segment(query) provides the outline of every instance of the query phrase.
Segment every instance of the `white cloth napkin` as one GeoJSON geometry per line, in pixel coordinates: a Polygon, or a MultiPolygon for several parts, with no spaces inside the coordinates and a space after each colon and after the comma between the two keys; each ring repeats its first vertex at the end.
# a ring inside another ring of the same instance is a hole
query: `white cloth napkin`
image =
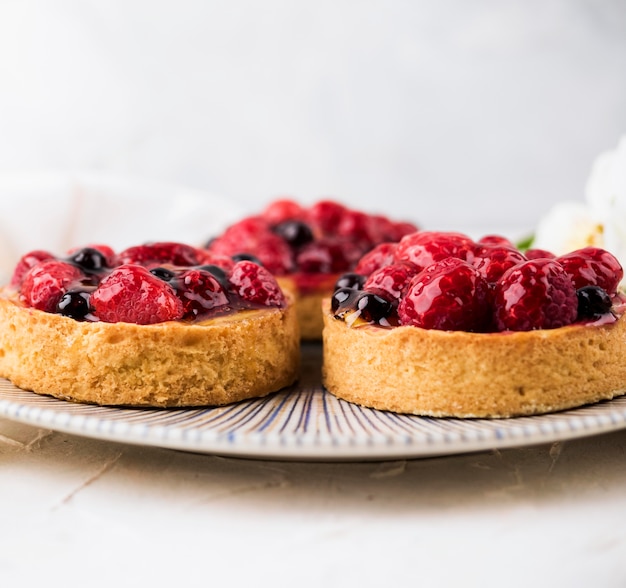
{"type": "Polygon", "coordinates": [[[180,241],[198,246],[242,216],[243,208],[231,199],[218,195],[160,182],[93,172],[0,172],[0,278],[3,284],[10,276],[14,265],[22,254],[34,249],[44,249],[62,256],[68,249],[93,243],[105,243],[118,250],[150,241],[180,241]]]}

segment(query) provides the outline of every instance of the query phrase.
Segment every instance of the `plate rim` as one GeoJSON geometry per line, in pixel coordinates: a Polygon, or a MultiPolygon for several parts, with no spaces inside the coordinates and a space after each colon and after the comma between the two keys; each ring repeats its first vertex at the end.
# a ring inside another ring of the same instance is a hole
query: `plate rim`
{"type": "MultiPolygon", "coordinates": [[[[55,431],[99,440],[214,455],[255,459],[301,461],[388,461],[454,455],[545,444],[602,434],[626,428],[626,396],[556,413],[500,419],[442,419],[409,415],[398,415],[415,422],[453,424],[457,432],[395,435],[380,433],[349,436],[344,439],[321,435],[319,431],[310,435],[254,431],[217,432],[213,429],[183,428],[174,424],[149,424],[144,421],[130,422],[122,413],[127,412],[138,417],[142,414],[208,414],[213,408],[154,409],[105,407],[78,404],[23,390],[0,377],[0,415],[10,420],[55,431]],[[13,399],[9,397],[13,392],[32,397],[35,404],[31,405],[20,397],[13,399]]],[[[230,406],[252,405],[261,401],[270,403],[275,394],[261,399],[254,399],[230,406]]],[[[323,389],[309,387],[305,393],[332,395],[323,389]]],[[[276,393],[287,400],[297,391],[292,389],[276,393]]],[[[374,409],[364,409],[375,414],[385,413],[374,409]]],[[[351,404],[336,398],[339,403],[351,404]]]]}

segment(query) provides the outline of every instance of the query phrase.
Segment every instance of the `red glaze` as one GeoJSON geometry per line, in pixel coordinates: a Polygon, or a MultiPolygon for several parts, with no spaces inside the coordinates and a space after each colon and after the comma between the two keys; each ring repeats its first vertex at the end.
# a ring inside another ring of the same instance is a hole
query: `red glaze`
{"type": "Polygon", "coordinates": [[[605,250],[594,247],[586,247],[559,257],[557,260],[572,280],[576,290],[586,285],[595,285],[601,287],[610,295],[615,294],[618,286],[623,277],[624,273],[621,265],[613,255],[605,250]]]}

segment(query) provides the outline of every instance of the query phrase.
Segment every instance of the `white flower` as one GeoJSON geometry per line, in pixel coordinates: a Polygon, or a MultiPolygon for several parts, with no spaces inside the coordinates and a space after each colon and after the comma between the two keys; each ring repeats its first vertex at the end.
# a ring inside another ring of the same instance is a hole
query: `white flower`
{"type": "Polygon", "coordinates": [[[546,250],[558,255],[589,246],[604,247],[603,230],[603,225],[593,213],[591,209],[587,204],[575,202],[563,202],[555,205],[539,222],[536,229],[532,247],[546,250]]]}
{"type": "Polygon", "coordinates": [[[626,135],[620,141],[616,150],[603,153],[595,160],[586,188],[586,198],[589,208],[602,225],[604,233],[603,247],[615,254],[624,266],[626,259],[626,135]]]}

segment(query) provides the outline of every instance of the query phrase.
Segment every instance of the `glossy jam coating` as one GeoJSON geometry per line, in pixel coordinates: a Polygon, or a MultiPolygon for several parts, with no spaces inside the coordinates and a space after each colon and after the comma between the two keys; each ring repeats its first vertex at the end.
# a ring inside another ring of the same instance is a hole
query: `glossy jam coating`
{"type": "Polygon", "coordinates": [[[24,255],[16,267],[11,283],[21,302],[26,306],[82,321],[126,322],[140,324],[151,324],[169,321],[199,321],[247,309],[284,308],[286,304],[285,296],[274,278],[267,269],[249,260],[236,260],[213,255],[201,249],[180,243],[162,242],[131,247],[116,255],[108,246],[97,245],[71,251],[65,258],[58,258],[47,252],[36,251],[24,255]]]}
{"type": "Polygon", "coordinates": [[[490,235],[476,242],[459,233],[418,232],[404,237],[397,246],[375,249],[364,256],[357,266],[364,281],[359,291],[348,294],[338,290],[332,306],[334,316],[353,326],[372,324],[381,326],[402,325],[431,329],[483,332],[522,331],[557,328],[577,322],[615,321],[622,306],[617,287],[623,276],[623,270],[616,258],[607,251],[595,248],[586,248],[558,257],[546,252],[528,257],[503,237],[490,235]],[[384,317],[374,316],[368,320],[357,311],[360,293],[380,295],[391,304],[384,317]],[[351,320],[357,313],[360,320],[351,320]]]}

